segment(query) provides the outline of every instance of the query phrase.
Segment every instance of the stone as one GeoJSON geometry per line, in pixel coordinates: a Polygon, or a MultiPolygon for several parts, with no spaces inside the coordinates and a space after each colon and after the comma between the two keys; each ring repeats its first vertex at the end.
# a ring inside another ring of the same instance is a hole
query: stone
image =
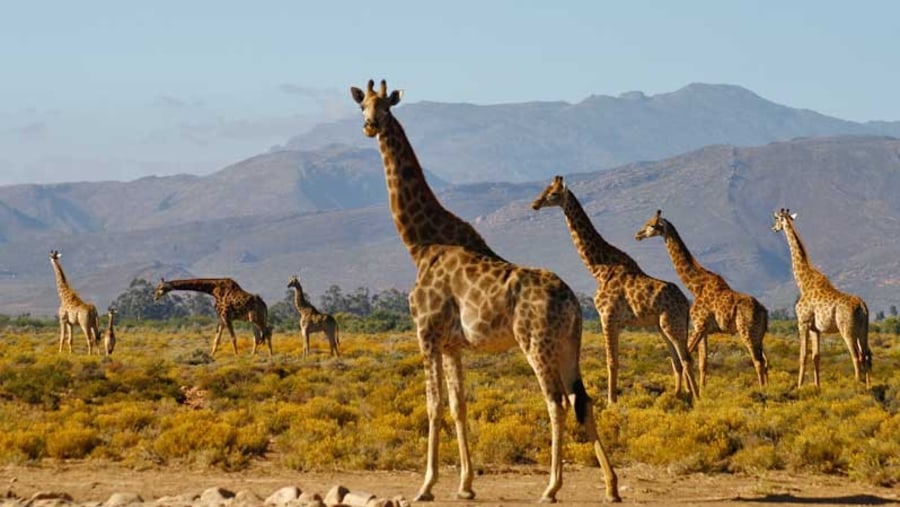
{"type": "Polygon", "coordinates": [[[376,498],[375,495],[367,492],[355,491],[351,491],[344,496],[342,502],[345,505],[352,507],[367,507],[370,501],[376,498]]]}
{"type": "Polygon", "coordinates": [[[235,496],[235,493],[220,487],[212,487],[204,491],[201,495],[199,501],[199,505],[206,507],[217,507],[225,505],[235,496]]]}
{"type": "Polygon", "coordinates": [[[251,491],[243,490],[237,493],[231,500],[229,506],[232,507],[256,507],[264,503],[263,499],[258,495],[251,491]]]}
{"type": "Polygon", "coordinates": [[[144,501],[142,497],[138,494],[129,492],[118,492],[112,494],[102,505],[105,507],[121,507],[129,505],[143,503],[144,501]]]}
{"type": "Polygon", "coordinates": [[[393,498],[393,500],[395,507],[411,507],[411,502],[401,495],[398,495],[393,498]]]}
{"type": "Polygon", "coordinates": [[[340,485],[336,485],[325,495],[324,501],[325,505],[330,507],[334,506],[343,505],[344,498],[349,491],[348,489],[340,485]]]}
{"type": "Polygon", "coordinates": [[[302,493],[298,487],[294,486],[286,486],[272,493],[265,501],[265,505],[283,505],[293,500],[297,500],[302,493]]]}

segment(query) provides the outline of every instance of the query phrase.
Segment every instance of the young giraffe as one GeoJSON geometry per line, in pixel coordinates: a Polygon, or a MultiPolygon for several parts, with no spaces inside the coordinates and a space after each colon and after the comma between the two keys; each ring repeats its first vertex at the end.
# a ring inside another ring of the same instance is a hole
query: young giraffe
{"type": "Polygon", "coordinates": [[[671,364],[674,372],[676,392],[682,391],[682,377],[686,377],[689,391],[693,397],[699,397],[691,366],[691,359],[688,347],[689,302],[677,285],[647,276],[631,257],[606,241],[596,230],[574,194],[568,189],[561,176],[556,176],[550,184],[532,203],[533,210],[554,206],[562,207],[576,250],[599,285],[593,299],[599,315],[606,346],[608,374],[608,400],[610,404],[617,402],[617,386],[619,335],[625,326],[652,326],[659,330],[669,351],[671,364]]]}
{"type": "Polygon", "coordinates": [[[49,256],[55,275],[60,304],[58,315],[60,325],[59,352],[62,352],[64,342],[67,343],[69,352],[72,353],[72,326],[76,324],[80,326],[86,338],[89,355],[93,353],[93,346],[97,345],[99,354],[99,318],[95,305],[83,301],[69,285],[60,263],[61,254],[54,249],[49,256]]]}
{"type": "Polygon", "coordinates": [[[235,281],[229,278],[202,278],[200,279],[167,280],[161,279],[154,292],[154,300],[158,300],[172,290],[183,290],[200,292],[212,295],[215,300],[215,308],[219,319],[211,353],[214,355],[218,347],[223,330],[227,328],[230,334],[235,355],[238,353],[232,321],[236,318],[249,321],[254,325],[254,342],[252,354],[256,354],[258,345],[264,343],[268,346],[269,358],[273,355],[271,342],[272,328],[267,325],[267,306],[260,296],[248,293],[241,288],[235,281]]]}
{"type": "Polygon", "coordinates": [[[806,250],[794,226],[795,215],[783,208],[774,214],[773,232],[784,231],[790,251],[794,276],[800,294],[795,306],[800,344],[798,387],[804,382],[807,344],[812,334],[812,353],[815,386],[820,387],[819,370],[819,342],[821,333],[839,332],[844,340],[852,358],[856,380],[865,382],[868,388],[871,381],[872,355],[868,345],[868,308],[860,297],[838,291],[823,274],[810,264],[806,250]]]}
{"type": "Polygon", "coordinates": [[[296,275],[291,275],[287,288],[294,288],[294,305],[300,317],[299,325],[304,342],[303,356],[308,358],[310,347],[310,334],[316,332],[324,332],[329,343],[331,355],[340,357],[338,327],[337,323],[332,315],[319,312],[306,298],[299,279],[296,275]]]}
{"type": "Polygon", "coordinates": [[[721,276],[703,267],[689,251],[673,224],[661,217],[661,210],[657,210],[656,214],[641,227],[634,237],[638,241],[655,236],[662,236],[676,272],[681,280],[695,297],[689,312],[693,327],[688,346],[690,353],[699,348],[700,387],[704,387],[706,383],[708,344],[707,340],[708,334],[718,332],[737,334],[749,351],[757,375],[759,386],[764,387],[767,382],[767,361],[763,348],[763,338],[767,330],[768,314],[764,306],[751,296],[734,291],[721,276]]]}
{"type": "Polygon", "coordinates": [[[116,341],[114,326],[114,319],[117,312],[114,307],[108,307],[108,327],[104,337],[104,349],[107,356],[111,355],[115,347],[116,341]]]}
{"type": "Polygon", "coordinates": [[[369,137],[377,137],[383,162],[391,212],[395,225],[417,268],[417,279],[409,297],[410,309],[415,324],[425,370],[429,432],[426,474],[416,501],[433,501],[432,489],[438,478],[438,433],[442,419],[442,394],[441,377],[445,375],[451,413],[454,419],[460,457],[460,484],[457,496],[463,499],[474,499],[466,425],[466,403],[461,356],[463,348],[495,353],[518,344],[535,373],[545,398],[551,421],[551,463],[549,484],[540,499],[552,503],[562,484],[562,438],[565,403],[573,404],[578,421],[584,425],[605,475],[607,499],[619,502],[616,475],[599,440],[592,412],[592,403],[584,388],[579,367],[581,331],[581,314],[576,296],[562,280],[549,271],[519,267],[503,260],[492,251],[472,226],[444,208],[432,192],[401,125],[389,110],[400,101],[401,91],[388,92],[384,80],[376,93],[373,81],[369,81],[367,91],[351,88],[352,97],[361,107],[365,120],[363,131],[369,137]]]}

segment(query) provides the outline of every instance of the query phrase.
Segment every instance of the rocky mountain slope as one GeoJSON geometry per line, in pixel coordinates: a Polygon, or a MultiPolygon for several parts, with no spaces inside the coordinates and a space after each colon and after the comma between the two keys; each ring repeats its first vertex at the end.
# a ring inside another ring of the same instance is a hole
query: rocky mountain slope
{"type": "MultiPolygon", "coordinates": [[[[329,286],[408,289],[415,272],[395,232],[384,196],[381,163],[375,151],[335,149],[314,169],[315,154],[275,153],[252,159],[208,177],[154,178],[127,183],[27,186],[26,197],[15,193],[20,187],[0,187],[0,313],[53,314],[57,305],[53,275],[46,256],[50,249],[60,249],[71,282],[83,296],[103,306],[126,288],[133,277],[155,278],[161,275],[229,276],[272,302],[284,296],[288,276],[300,270],[314,299],[329,286]],[[341,199],[354,193],[369,206],[341,208],[341,199]],[[334,194],[314,182],[328,180],[347,189],[334,194]],[[333,208],[314,211],[316,200],[333,208]],[[112,203],[114,194],[128,199],[112,203]],[[269,186],[266,179],[282,182],[269,186]]],[[[896,303],[900,277],[900,193],[900,140],[874,137],[837,137],[795,140],[753,147],[714,145],[661,161],[631,164],[600,172],[574,174],[566,177],[600,232],[610,241],[633,255],[649,274],[674,281],[676,277],[660,240],[634,242],[633,232],[660,207],[702,263],[724,275],[735,288],[759,296],[771,308],[790,306],[795,296],[786,241],[770,231],[772,210],[785,206],[798,212],[797,226],[815,263],[841,288],[864,296],[873,312],[896,303]]],[[[595,285],[574,251],[560,210],[531,211],[529,204],[550,178],[526,183],[484,183],[446,187],[438,193],[445,206],[472,221],[498,253],[515,262],[554,269],[578,291],[593,292],[595,285]]]]}

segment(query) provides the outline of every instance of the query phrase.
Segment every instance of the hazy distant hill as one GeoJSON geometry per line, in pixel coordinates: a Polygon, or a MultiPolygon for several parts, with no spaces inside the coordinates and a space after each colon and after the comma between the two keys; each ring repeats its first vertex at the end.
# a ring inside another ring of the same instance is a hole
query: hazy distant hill
{"type": "MultiPolygon", "coordinates": [[[[394,112],[402,122],[421,161],[432,171],[449,182],[504,181],[521,182],[545,178],[558,172],[578,172],[595,171],[641,160],[656,160],[714,144],[748,146],[801,137],[845,135],[887,135],[900,137],[900,122],[879,122],[857,123],[826,116],[809,110],[791,108],[768,101],[739,86],[694,83],[674,92],[648,96],[640,92],[628,92],[617,97],[592,96],[576,104],[561,102],[536,102],[494,105],[453,104],[429,102],[412,102],[398,106],[394,112]]],[[[353,117],[317,127],[290,140],[286,147],[307,150],[337,142],[372,148],[374,141],[362,135],[362,117],[353,117]]],[[[423,91],[409,90],[408,100],[425,96],[423,91]]]]}
{"type": "MultiPolygon", "coordinates": [[[[260,155],[235,164],[208,176],[191,176],[149,177],[129,182],[70,183],[61,184],[0,186],[0,244],[23,234],[55,231],[71,233],[125,231],[250,216],[310,212],[361,207],[384,201],[386,195],[381,159],[376,148],[362,149],[333,145],[310,152],[282,151],[260,155]]],[[[436,187],[444,186],[441,180],[432,175],[436,187]]]]}
{"type": "MultiPolygon", "coordinates": [[[[126,288],[132,277],[182,272],[198,276],[230,276],[272,302],[284,296],[288,276],[300,270],[314,299],[333,283],[349,289],[360,286],[409,288],[415,272],[398,238],[383,195],[383,178],[376,152],[338,150],[332,157],[346,167],[358,162],[362,176],[345,191],[367,193],[359,188],[373,188],[370,206],[305,212],[305,199],[337,203],[342,197],[321,189],[310,196],[308,181],[327,179],[331,165],[325,164],[300,176],[278,180],[291,189],[274,188],[267,199],[252,195],[269,160],[309,160],[310,155],[277,153],[243,162],[208,178],[182,178],[169,187],[163,177],[122,184],[102,183],[97,188],[114,186],[142,207],[139,196],[156,196],[144,217],[120,202],[121,218],[114,220],[116,212],[90,214],[99,207],[70,202],[75,196],[100,199],[83,184],[26,187],[30,195],[42,197],[44,204],[20,207],[5,197],[14,187],[0,188],[0,231],[10,231],[0,249],[0,313],[52,313],[58,304],[47,253],[52,247],[63,251],[63,263],[76,290],[102,306],[126,288]],[[258,210],[235,208],[233,216],[207,193],[260,202],[258,210]],[[193,217],[158,210],[160,200],[173,193],[172,207],[195,210],[193,217]]],[[[675,276],[661,240],[634,242],[633,233],[658,207],[676,226],[701,263],[722,273],[735,288],[760,296],[771,308],[791,305],[795,295],[785,239],[770,231],[772,210],[786,205],[799,213],[797,225],[813,260],[839,287],[867,298],[873,312],[900,301],[900,193],[900,140],[865,136],[797,140],[754,147],[711,146],[662,161],[631,164],[606,171],[571,175],[567,179],[605,238],[635,256],[648,273],[674,281],[675,276]]],[[[573,249],[560,209],[533,212],[528,205],[550,178],[528,183],[484,183],[448,187],[438,194],[447,207],[472,221],[498,253],[515,262],[554,269],[578,291],[592,292],[595,286],[573,249]]],[[[294,161],[271,177],[302,172],[294,161]]]]}

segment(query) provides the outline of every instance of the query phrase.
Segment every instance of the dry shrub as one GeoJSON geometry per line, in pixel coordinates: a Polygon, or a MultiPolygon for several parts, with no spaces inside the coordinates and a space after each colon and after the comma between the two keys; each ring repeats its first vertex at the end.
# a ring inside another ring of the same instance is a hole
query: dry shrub
{"type": "Polygon", "coordinates": [[[48,457],[63,459],[79,459],[87,457],[101,442],[97,429],[85,427],[75,423],[71,423],[49,432],[46,436],[46,453],[48,457]]]}
{"type": "Polygon", "coordinates": [[[16,463],[24,461],[33,461],[38,460],[46,455],[46,440],[40,432],[32,430],[16,430],[11,432],[4,432],[0,433],[0,458],[7,462],[16,463]]]}

